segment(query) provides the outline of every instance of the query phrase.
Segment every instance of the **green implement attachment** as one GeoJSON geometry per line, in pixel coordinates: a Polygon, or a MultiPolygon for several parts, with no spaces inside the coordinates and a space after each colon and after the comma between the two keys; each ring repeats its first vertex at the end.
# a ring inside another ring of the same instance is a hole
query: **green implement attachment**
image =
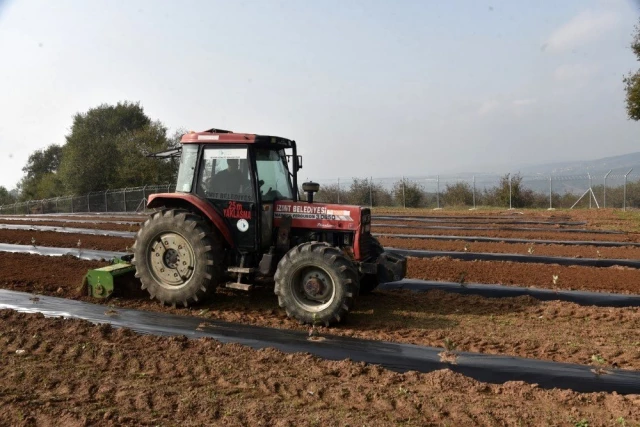
{"type": "Polygon", "coordinates": [[[89,296],[96,298],[108,298],[114,293],[115,287],[115,278],[135,272],[135,267],[129,263],[131,256],[125,256],[121,258],[114,258],[112,265],[88,271],[83,280],[87,287],[89,296]]]}

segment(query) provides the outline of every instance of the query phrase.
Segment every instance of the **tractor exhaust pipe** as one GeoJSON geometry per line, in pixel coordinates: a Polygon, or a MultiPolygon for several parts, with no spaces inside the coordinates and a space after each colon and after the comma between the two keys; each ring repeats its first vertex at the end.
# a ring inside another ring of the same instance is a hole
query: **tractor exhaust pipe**
{"type": "Polygon", "coordinates": [[[303,192],[307,193],[307,199],[308,203],[313,203],[314,195],[314,193],[318,192],[321,186],[317,183],[311,182],[304,182],[302,186],[303,192]]]}

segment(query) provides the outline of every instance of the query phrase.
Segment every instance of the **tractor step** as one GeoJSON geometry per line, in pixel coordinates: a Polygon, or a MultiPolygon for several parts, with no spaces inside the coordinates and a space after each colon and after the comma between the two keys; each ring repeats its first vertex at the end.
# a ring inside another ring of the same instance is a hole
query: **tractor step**
{"type": "Polygon", "coordinates": [[[233,282],[228,282],[224,287],[238,290],[249,291],[253,289],[253,285],[241,283],[233,282]]]}
{"type": "Polygon", "coordinates": [[[246,274],[250,274],[256,271],[255,268],[234,267],[233,267],[229,267],[227,270],[228,272],[233,273],[246,274]]]}

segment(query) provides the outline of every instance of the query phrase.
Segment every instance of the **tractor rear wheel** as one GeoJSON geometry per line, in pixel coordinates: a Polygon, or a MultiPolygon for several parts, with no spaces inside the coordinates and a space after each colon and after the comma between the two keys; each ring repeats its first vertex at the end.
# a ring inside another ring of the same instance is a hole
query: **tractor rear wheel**
{"type": "Polygon", "coordinates": [[[223,246],[220,238],[201,217],[186,210],[178,209],[167,209],[154,213],[142,226],[138,232],[133,246],[134,254],[132,262],[136,268],[136,275],[142,283],[142,289],[146,289],[151,297],[172,305],[181,304],[185,306],[200,301],[221,282],[223,275],[222,261],[223,257],[223,246]]]}
{"type": "Polygon", "coordinates": [[[353,306],[358,293],[359,281],[358,274],[352,262],[344,255],[342,251],[326,243],[316,242],[308,242],[299,245],[289,251],[279,262],[275,276],[275,292],[278,297],[280,307],[285,309],[288,316],[296,319],[303,323],[327,325],[343,321],[353,306]]]}
{"type": "MultiPolygon", "coordinates": [[[[365,261],[375,263],[384,251],[384,249],[377,239],[369,234],[367,236],[363,236],[361,243],[361,252],[364,256],[365,261]]],[[[371,293],[379,284],[379,279],[377,274],[364,274],[360,279],[360,294],[365,295],[371,293]]]]}

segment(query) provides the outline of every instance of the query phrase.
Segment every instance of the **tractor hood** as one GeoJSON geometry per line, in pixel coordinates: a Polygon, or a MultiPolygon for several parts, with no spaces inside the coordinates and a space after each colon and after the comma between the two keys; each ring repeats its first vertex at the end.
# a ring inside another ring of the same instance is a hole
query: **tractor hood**
{"type": "Polygon", "coordinates": [[[358,206],[316,203],[285,201],[276,201],[274,204],[274,225],[279,227],[281,219],[289,215],[292,219],[291,228],[324,229],[345,230],[351,230],[356,231],[362,223],[370,223],[370,216],[369,209],[358,206]]]}

